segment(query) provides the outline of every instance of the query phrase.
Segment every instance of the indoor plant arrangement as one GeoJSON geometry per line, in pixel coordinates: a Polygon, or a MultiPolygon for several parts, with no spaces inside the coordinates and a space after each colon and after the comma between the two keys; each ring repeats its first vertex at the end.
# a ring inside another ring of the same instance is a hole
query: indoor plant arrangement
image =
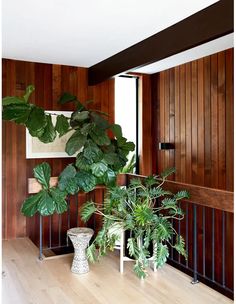
{"type": "Polygon", "coordinates": [[[149,262],[148,259],[153,254],[154,265],[158,268],[163,266],[169,255],[169,247],[173,247],[182,255],[187,258],[184,239],[175,230],[171,219],[180,220],[184,218],[183,212],[178,206],[178,202],[182,199],[190,197],[187,191],[183,191],[173,194],[163,189],[162,186],[168,176],[174,172],[174,168],[166,171],[159,176],[151,176],[142,180],[138,178],[131,180],[129,186],[125,187],[116,186],[109,189],[105,203],[98,205],[91,201],[84,204],[81,210],[82,220],[87,221],[94,214],[102,215],[103,220],[103,224],[92,244],[88,247],[87,252],[88,259],[92,262],[98,261],[99,257],[105,255],[108,250],[113,250],[117,239],[119,238],[120,231],[131,231],[132,236],[128,238],[127,243],[129,254],[135,261],[134,270],[138,277],[145,278],[146,274],[146,268],[149,262]],[[151,243],[154,244],[152,253],[148,250],[151,243]]]}
{"type": "Polygon", "coordinates": [[[23,214],[27,216],[32,216],[37,212],[45,216],[53,214],[54,212],[61,213],[67,210],[65,198],[68,194],[75,194],[80,190],[86,192],[92,191],[97,184],[104,184],[110,186],[115,184],[117,173],[126,165],[129,152],[134,150],[134,143],[128,141],[122,134],[121,127],[117,124],[110,124],[107,119],[107,114],[96,110],[91,110],[87,107],[79,102],[76,96],[66,93],[62,95],[59,101],[60,104],[65,104],[69,102],[73,102],[76,109],[69,118],[62,115],[57,115],[55,127],[52,122],[52,114],[47,112],[42,108],[29,102],[30,96],[34,90],[34,85],[29,85],[23,97],[13,96],[3,98],[2,103],[3,112],[2,115],[3,120],[8,120],[26,126],[30,134],[46,144],[55,140],[56,136],[62,136],[71,131],[71,135],[66,144],[66,151],[68,155],[72,155],[77,154],[75,163],[67,166],[60,175],[57,186],[50,188],[49,183],[51,172],[50,166],[46,163],[43,163],[34,168],[34,177],[42,184],[42,190],[38,193],[26,199],[23,204],[22,209],[23,214]]]}

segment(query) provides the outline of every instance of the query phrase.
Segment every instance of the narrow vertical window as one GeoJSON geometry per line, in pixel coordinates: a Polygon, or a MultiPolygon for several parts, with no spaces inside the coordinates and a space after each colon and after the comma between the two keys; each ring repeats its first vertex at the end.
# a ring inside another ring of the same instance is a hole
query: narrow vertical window
{"type": "Polygon", "coordinates": [[[138,78],[131,76],[119,76],[115,78],[115,123],[121,125],[123,132],[123,136],[130,141],[134,142],[135,146],[135,151],[130,153],[128,157],[129,162],[133,157],[136,162],[134,173],[138,173],[138,108],[137,110],[138,102],[138,78]]]}

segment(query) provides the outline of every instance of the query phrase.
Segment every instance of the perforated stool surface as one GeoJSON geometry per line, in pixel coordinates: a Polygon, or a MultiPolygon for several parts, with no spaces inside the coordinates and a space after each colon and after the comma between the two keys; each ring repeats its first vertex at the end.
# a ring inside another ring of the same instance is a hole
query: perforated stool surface
{"type": "Polygon", "coordinates": [[[71,241],[74,247],[74,256],[72,264],[71,270],[73,273],[82,274],[86,273],[89,271],[89,267],[86,255],[86,249],[88,246],[90,240],[94,233],[93,229],[84,227],[75,227],[77,228],[72,228],[67,231],[67,234],[71,241]]]}

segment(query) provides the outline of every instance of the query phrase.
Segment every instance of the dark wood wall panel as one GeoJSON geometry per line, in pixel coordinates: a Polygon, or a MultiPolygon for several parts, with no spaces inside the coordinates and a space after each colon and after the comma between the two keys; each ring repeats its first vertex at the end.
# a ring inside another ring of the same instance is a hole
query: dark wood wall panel
{"type": "MultiPolygon", "coordinates": [[[[233,147],[234,134],[233,109],[234,105],[233,96],[233,48],[225,51],[152,75],[152,97],[153,101],[152,130],[153,138],[159,142],[169,142],[175,144],[175,150],[158,150],[153,147],[153,173],[159,173],[170,167],[176,167],[176,172],[172,179],[179,182],[219,189],[233,191],[233,170],[234,166],[233,147]]],[[[213,266],[215,270],[215,281],[222,284],[222,238],[222,227],[224,223],[222,219],[222,211],[216,209],[213,216],[212,209],[206,208],[204,213],[206,230],[205,237],[205,274],[211,278],[213,266]],[[212,241],[212,229],[213,225],[215,242],[213,248],[212,241]],[[213,254],[215,259],[213,264],[213,254]]],[[[225,280],[226,287],[233,288],[233,214],[226,214],[225,219],[225,248],[227,247],[225,254],[226,258],[225,266],[227,270],[225,280]]],[[[203,209],[198,207],[197,212],[198,252],[203,253],[203,209]]],[[[191,236],[193,232],[193,213],[190,207],[188,213],[189,226],[187,231],[191,236]]],[[[203,255],[198,253],[198,272],[204,275],[203,264],[203,255]]],[[[191,267],[193,263],[191,252],[193,244],[189,243],[190,254],[188,262],[191,267]]],[[[180,230],[184,237],[184,231],[180,230]]],[[[178,261],[178,256],[174,257],[178,261]]]]}
{"type": "MultiPolygon", "coordinates": [[[[3,59],[2,72],[3,97],[11,95],[22,95],[28,84],[35,84],[35,91],[32,95],[31,102],[43,107],[48,110],[63,110],[68,111],[74,109],[73,104],[61,105],[57,103],[58,99],[62,93],[66,91],[76,95],[82,103],[90,99],[95,101],[89,106],[109,113],[109,118],[110,122],[114,122],[114,80],[108,80],[96,86],[88,86],[87,68],[36,63],[3,59]]],[[[38,238],[32,234],[38,233],[31,229],[35,224],[38,218],[27,220],[20,212],[20,208],[23,201],[27,195],[27,179],[32,176],[33,167],[43,161],[47,161],[52,166],[52,176],[58,176],[65,166],[75,160],[71,158],[37,159],[26,160],[25,147],[25,128],[22,126],[17,126],[13,123],[9,122],[3,122],[2,137],[2,155],[3,159],[2,182],[2,192],[3,196],[2,213],[3,239],[9,239],[29,235],[32,239],[38,238]]]]}
{"type": "Polygon", "coordinates": [[[156,116],[152,123],[153,127],[153,132],[157,132],[157,142],[170,142],[175,144],[175,150],[159,150],[154,153],[153,166],[153,173],[157,170],[160,172],[169,167],[175,166],[177,171],[174,178],[176,181],[233,191],[233,185],[233,78],[233,50],[231,49],[161,72],[152,76],[152,96],[156,104],[153,110],[156,114],[156,116]]]}

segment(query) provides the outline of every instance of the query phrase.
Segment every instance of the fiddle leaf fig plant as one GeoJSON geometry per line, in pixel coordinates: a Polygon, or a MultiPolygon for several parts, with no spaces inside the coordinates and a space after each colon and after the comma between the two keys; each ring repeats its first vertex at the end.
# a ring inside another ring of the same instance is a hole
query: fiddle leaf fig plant
{"type": "Polygon", "coordinates": [[[67,192],[59,189],[58,187],[50,187],[49,183],[51,175],[51,169],[48,163],[44,162],[36,166],[33,170],[34,176],[41,185],[42,189],[36,194],[29,197],[24,201],[21,209],[22,213],[26,216],[33,216],[37,212],[44,216],[52,215],[54,212],[61,213],[65,212],[67,209],[67,204],[66,200],[67,192]]]}
{"type": "Polygon", "coordinates": [[[88,258],[91,262],[95,262],[109,250],[113,250],[116,242],[119,238],[120,234],[126,231],[130,231],[130,236],[126,242],[129,255],[135,260],[134,271],[139,278],[145,278],[147,274],[146,269],[149,263],[148,259],[153,256],[154,263],[157,268],[163,267],[169,255],[169,247],[173,248],[187,259],[187,255],[185,249],[185,242],[182,236],[178,234],[174,228],[173,221],[179,221],[184,218],[184,214],[178,204],[181,199],[189,198],[188,192],[184,190],[173,194],[162,187],[167,177],[176,170],[172,167],[159,176],[151,176],[142,180],[138,178],[132,179],[127,187],[122,187],[116,186],[109,189],[105,202],[101,205],[92,201],[87,202],[82,206],[81,213],[83,221],[88,221],[93,214],[99,214],[103,219],[103,225],[93,242],[88,248],[87,253],[88,258]],[[149,247],[152,242],[154,251],[150,252],[149,247]]]}
{"type": "Polygon", "coordinates": [[[48,174],[48,165],[44,165],[33,172],[43,187],[42,191],[36,195],[31,197],[30,201],[25,200],[22,211],[25,215],[32,216],[37,211],[44,215],[52,214],[54,212],[60,212],[67,209],[60,208],[50,199],[57,194],[61,197],[59,191],[69,194],[74,194],[81,190],[87,192],[92,191],[97,184],[104,184],[108,186],[115,185],[116,177],[118,173],[126,164],[128,160],[127,157],[130,151],[134,151],[134,143],[130,142],[123,136],[121,127],[117,124],[111,124],[108,120],[107,114],[97,110],[92,110],[87,107],[91,102],[91,100],[84,104],[80,103],[76,96],[69,93],[65,93],[59,98],[59,103],[63,105],[69,102],[73,102],[75,106],[75,110],[69,118],[64,116],[46,112],[43,108],[29,102],[30,96],[34,90],[34,86],[31,85],[27,87],[24,95],[20,97],[16,96],[4,97],[2,101],[2,118],[25,126],[33,137],[37,137],[40,141],[46,144],[54,141],[58,135],[60,137],[70,132],[70,136],[66,144],[65,150],[68,155],[76,155],[75,163],[69,165],[61,172],[57,190],[51,191],[48,187],[48,180],[43,180],[35,173],[46,166],[48,174]],[[53,124],[52,115],[56,115],[56,121],[55,125],[53,124]]]}

